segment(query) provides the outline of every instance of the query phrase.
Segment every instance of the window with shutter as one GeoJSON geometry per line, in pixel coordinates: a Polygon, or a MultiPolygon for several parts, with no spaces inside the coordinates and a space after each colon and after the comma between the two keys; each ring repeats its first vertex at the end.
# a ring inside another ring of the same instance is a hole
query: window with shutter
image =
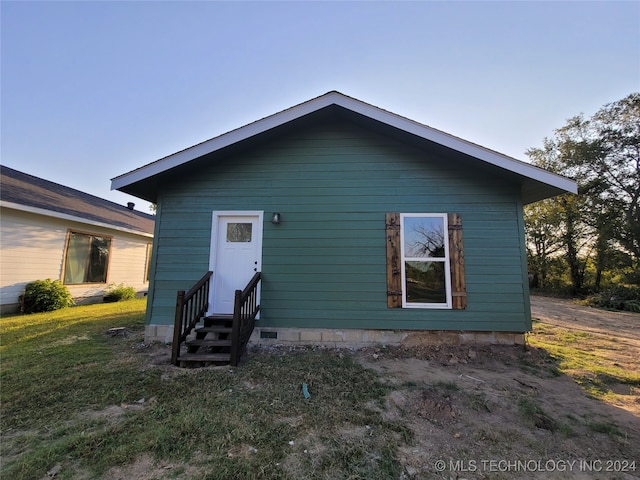
{"type": "Polygon", "coordinates": [[[421,308],[462,309],[466,308],[466,295],[461,216],[457,214],[423,213],[387,213],[386,218],[387,258],[387,304],[389,308],[421,308]]]}

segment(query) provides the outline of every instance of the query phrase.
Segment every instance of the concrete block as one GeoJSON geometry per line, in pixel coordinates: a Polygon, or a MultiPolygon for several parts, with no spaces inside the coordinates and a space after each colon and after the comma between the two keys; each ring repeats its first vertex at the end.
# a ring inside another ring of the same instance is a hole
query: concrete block
{"type": "Polygon", "coordinates": [[[324,329],[321,333],[321,338],[322,342],[335,343],[344,343],[344,331],[338,330],[324,329]]]}
{"type": "Polygon", "coordinates": [[[145,328],[144,340],[145,344],[150,344],[157,340],[156,339],[156,327],[153,325],[146,325],[145,328]]]}
{"type": "Polygon", "coordinates": [[[363,330],[357,329],[344,329],[343,332],[343,338],[345,343],[357,345],[366,342],[363,338],[363,330]]]}
{"type": "Polygon", "coordinates": [[[376,344],[383,343],[385,338],[384,331],[380,330],[363,330],[361,338],[363,342],[376,344]]]}
{"type": "Polygon", "coordinates": [[[165,326],[167,325],[159,327],[159,332],[163,338],[163,342],[166,343],[171,343],[173,340],[173,326],[165,326]]]}
{"type": "Polygon", "coordinates": [[[322,331],[314,329],[301,329],[299,338],[301,343],[310,342],[314,342],[322,343],[322,331]]]}
{"type": "Polygon", "coordinates": [[[399,345],[404,339],[407,335],[405,331],[389,330],[377,330],[376,339],[377,337],[377,343],[384,345],[399,345]]]}
{"type": "Polygon", "coordinates": [[[473,345],[478,344],[478,337],[476,333],[474,332],[462,332],[460,335],[460,340],[461,344],[466,345],[473,345]]]}
{"type": "Polygon", "coordinates": [[[145,343],[161,342],[164,343],[171,343],[173,339],[173,325],[146,325],[145,328],[145,343]]]}

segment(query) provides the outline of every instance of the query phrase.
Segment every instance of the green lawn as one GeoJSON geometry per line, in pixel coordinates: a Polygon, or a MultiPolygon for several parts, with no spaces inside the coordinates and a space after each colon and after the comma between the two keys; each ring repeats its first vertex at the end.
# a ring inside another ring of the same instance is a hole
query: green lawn
{"type": "Polygon", "coordinates": [[[2,391],[2,478],[41,478],[56,465],[60,466],[56,478],[96,478],[114,467],[130,464],[146,456],[183,466],[167,471],[167,478],[398,478],[402,469],[396,459],[397,438],[410,438],[410,431],[405,425],[383,421],[380,415],[366,406],[382,402],[387,390],[373,374],[348,357],[312,351],[258,356],[240,368],[178,369],[167,364],[153,366],[148,352],[151,347],[142,344],[144,299],[118,303],[76,307],[50,313],[8,317],[1,319],[2,391]],[[112,327],[126,327],[130,335],[112,337],[105,333],[112,327]],[[301,441],[310,443],[304,454],[291,455],[301,441]],[[311,399],[303,398],[301,384],[308,383],[311,399]],[[375,428],[376,435],[365,434],[375,428]],[[351,438],[347,443],[341,435],[351,438]]]}

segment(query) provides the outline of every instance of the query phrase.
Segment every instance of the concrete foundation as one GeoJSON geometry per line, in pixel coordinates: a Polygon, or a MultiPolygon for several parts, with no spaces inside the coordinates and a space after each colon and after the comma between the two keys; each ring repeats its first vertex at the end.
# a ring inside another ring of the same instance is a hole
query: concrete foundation
{"type": "Polygon", "coordinates": [[[339,347],[362,347],[374,345],[401,345],[406,346],[443,345],[520,345],[525,343],[524,333],[508,332],[477,332],[455,331],[424,331],[402,330],[333,329],[290,328],[255,328],[249,342],[256,345],[317,345],[339,347]]]}
{"type": "Polygon", "coordinates": [[[156,342],[167,343],[171,343],[173,339],[173,325],[145,325],[145,343],[150,344],[156,342]]]}
{"type": "MultiPolygon", "coordinates": [[[[340,329],[288,328],[274,328],[258,327],[254,329],[249,344],[260,345],[318,345],[332,347],[356,348],[377,345],[401,345],[405,346],[448,345],[521,345],[525,343],[524,333],[508,332],[432,331],[394,330],[340,329]]],[[[147,325],[145,331],[145,343],[159,342],[168,343],[172,342],[173,326],[159,325],[147,325]]]]}

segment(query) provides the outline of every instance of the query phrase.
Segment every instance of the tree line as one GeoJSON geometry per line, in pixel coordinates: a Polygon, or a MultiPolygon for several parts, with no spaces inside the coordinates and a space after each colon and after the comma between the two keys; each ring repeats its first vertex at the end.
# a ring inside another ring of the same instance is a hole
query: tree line
{"type": "Polygon", "coordinates": [[[618,101],[605,105],[588,119],[582,114],[569,119],[565,126],[555,130],[552,137],[544,139],[542,147],[530,149],[526,152],[532,164],[575,179],[578,185],[578,195],[568,194],[537,202],[525,207],[525,221],[528,261],[532,287],[554,291],[563,291],[575,296],[615,289],[627,296],[631,295],[631,309],[635,309],[634,300],[639,308],[640,262],[640,93],[633,93],[618,101]]]}

